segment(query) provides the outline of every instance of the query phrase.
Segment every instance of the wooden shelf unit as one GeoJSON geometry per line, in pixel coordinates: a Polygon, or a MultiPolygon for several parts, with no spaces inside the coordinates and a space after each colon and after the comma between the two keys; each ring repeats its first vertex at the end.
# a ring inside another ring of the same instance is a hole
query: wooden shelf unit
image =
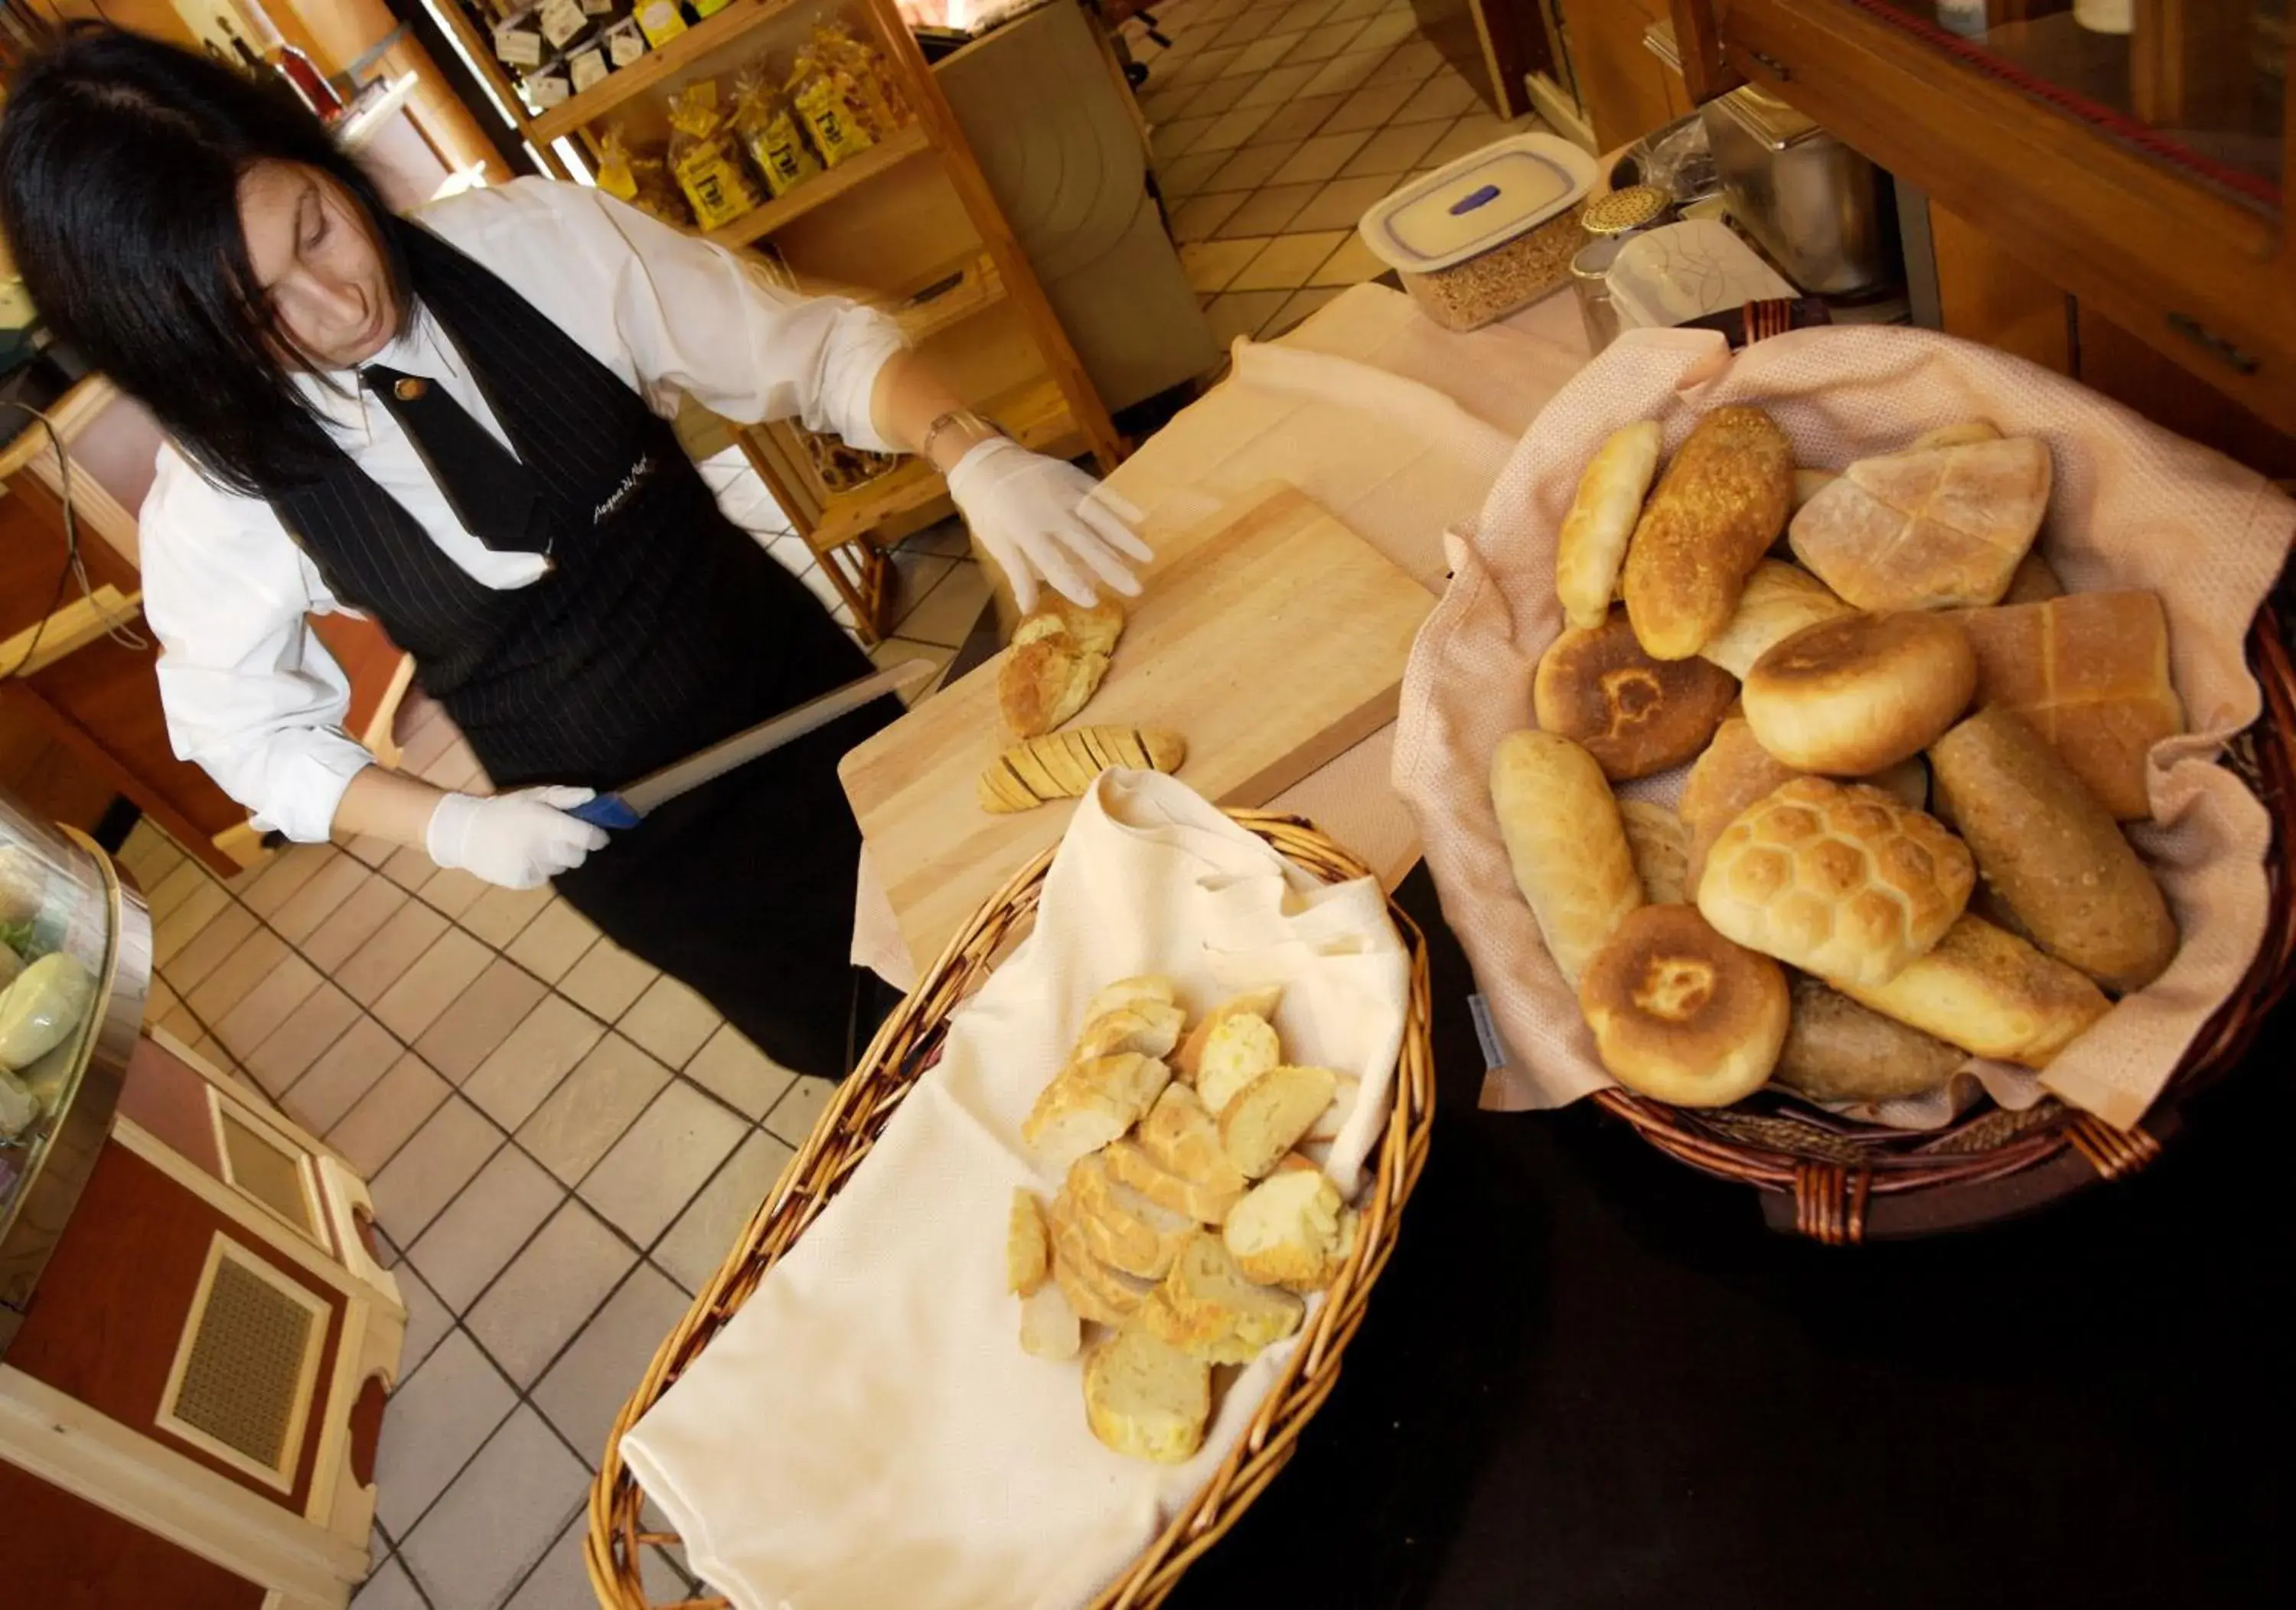
{"type": "Polygon", "coordinates": [[[730,223],[709,233],[708,239],[730,249],[740,249],[758,241],[903,162],[932,148],[931,139],[920,125],[897,131],[868,149],[795,187],[790,193],[763,204],[730,223]]]}
{"type": "Polygon", "coordinates": [[[723,10],[693,26],[661,48],[652,48],[633,65],[611,72],[602,81],[531,120],[530,134],[539,143],[570,135],[655,86],[679,75],[708,55],[778,13],[805,4],[807,0],[735,0],[723,10]]]}
{"type": "MultiPolygon", "coordinates": [[[[817,554],[828,554],[890,520],[916,511],[947,494],[941,478],[924,461],[910,457],[885,476],[827,499],[819,519],[805,535],[817,554]]],[[[1037,449],[1051,446],[1076,432],[1077,425],[1057,385],[1042,379],[988,400],[980,410],[1023,445],[1037,449]]]]}

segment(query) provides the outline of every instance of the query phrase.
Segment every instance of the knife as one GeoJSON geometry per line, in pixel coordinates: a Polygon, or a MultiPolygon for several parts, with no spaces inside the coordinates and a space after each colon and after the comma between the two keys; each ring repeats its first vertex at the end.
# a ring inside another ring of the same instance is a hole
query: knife
{"type": "Polygon", "coordinates": [[[636,827],[652,810],[694,788],[726,773],[882,696],[927,679],[939,668],[932,661],[916,658],[864,676],[656,771],[615,792],[602,792],[567,813],[603,829],[624,830],[636,827]]]}

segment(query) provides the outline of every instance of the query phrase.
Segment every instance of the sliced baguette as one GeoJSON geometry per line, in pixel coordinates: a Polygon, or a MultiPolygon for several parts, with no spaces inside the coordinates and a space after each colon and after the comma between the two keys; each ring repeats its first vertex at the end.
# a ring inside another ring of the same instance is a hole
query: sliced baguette
{"type": "Polygon", "coordinates": [[[1329,1285],[1353,1244],[1353,1215],[1335,1185],[1317,1170],[1283,1167],[1253,1188],[1229,1215],[1223,1229],[1223,1241],[1244,1274],[1258,1283],[1278,1285],[1295,1291],[1318,1290],[1329,1285]]]}
{"type": "Polygon", "coordinates": [[[1172,1058],[1176,1075],[1193,1083],[1197,1077],[1204,1046],[1211,1032],[1227,1017],[1242,1012],[1270,1020],[1281,999],[1283,986],[1274,985],[1237,995],[1212,1009],[1188,1034],[1172,1058]]]}
{"type": "Polygon", "coordinates": [[[1008,1289],[1024,1298],[1033,1295],[1044,1284],[1048,1273],[1051,1252],[1048,1230],[1038,1197],[1026,1188],[1015,1188],[1009,1208],[1006,1254],[1008,1289]]]}
{"type": "Polygon", "coordinates": [[[1073,1057],[1079,1061],[1128,1052],[1159,1058],[1169,1058],[1178,1042],[1185,1016],[1183,1009],[1168,1003],[1144,1001],[1104,1014],[1087,1022],[1076,1044],[1073,1057]]]}
{"type": "Polygon", "coordinates": [[[1262,1074],[1282,1063],[1279,1038],[1272,1024],[1259,1014],[1239,1010],[1226,1016],[1207,1034],[1201,1054],[1194,1084],[1208,1110],[1218,1115],[1240,1091],[1262,1074]]]}
{"type": "Polygon", "coordinates": [[[1114,981],[1097,991],[1086,1002],[1083,1020],[1087,1023],[1109,1012],[1145,1001],[1169,1005],[1177,1001],[1177,986],[1171,978],[1159,975],[1141,975],[1114,981]]]}
{"type": "Polygon", "coordinates": [[[1168,1084],[1140,1124],[1139,1146],[1158,1166],[1214,1194],[1232,1199],[1241,1196],[1249,1182],[1226,1156],[1217,1124],[1195,1091],[1185,1084],[1168,1084]]]}
{"type": "Polygon", "coordinates": [[[1259,1179],[1273,1171],[1280,1160],[1304,1138],[1333,1100],[1338,1077],[1329,1069],[1286,1065],[1266,1070],[1245,1087],[1219,1112],[1218,1124],[1223,1148],[1232,1164],[1248,1178],[1259,1179]]]}
{"type": "Polygon", "coordinates": [[[1256,1284],[1242,1273],[1220,1237],[1206,1230],[1193,1237],[1151,1300],[1138,1310],[1141,1322],[1172,1344],[1211,1362],[1244,1363],[1267,1345],[1293,1333],[1305,1312],[1300,1298],[1286,1291],[1256,1284]]]}
{"type": "Polygon", "coordinates": [[[1049,1215],[1054,1246],[1053,1273],[1055,1280],[1081,1317],[1105,1324],[1119,1324],[1137,1311],[1155,1284],[1109,1266],[1092,1251],[1075,1219],[1073,1207],[1063,1193],[1054,1198],[1049,1215]]]}
{"type": "Polygon", "coordinates": [[[1210,1369],[1206,1361],[1188,1355],[1137,1326],[1126,1326],[1090,1352],[1084,1368],[1084,1393],[1088,1426],[1098,1441],[1120,1454],[1165,1464],[1183,1463],[1199,1450],[1210,1413],[1210,1369]]]}
{"type": "MultiPolygon", "coordinates": [[[[1113,1177],[1160,1206],[1187,1216],[1193,1222],[1218,1226],[1242,1195],[1243,1185],[1239,1174],[1233,1189],[1210,1187],[1164,1168],[1144,1147],[1130,1140],[1119,1140],[1110,1144],[1101,1154],[1113,1177]]],[[[1185,1086],[1175,1085],[1169,1089],[1185,1090],[1185,1086]]]]}
{"type": "Polygon", "coordinates": [[[1046,1284],[1021,1299],[1021,1346],[1032,1356],[1057,1361],[1073,1360],[1081,1349],[1081,1319],[1058,1283],[1046,1284]]]}
{"type": "Polygon", "coordinates": [[[1119,1053],[1070,1063],[1044,1089],[1021,1128],[1023,1142],[1052,1165],[1063,1171],[1076,1160],[1120,1137],[1140,1121],[1169,1080],[1169,1069],[1161,1060],[1133,1053],[1119,1053]]]}
{"type": "Polygon", "coordinates": [[[1139,1191],[1114,1178],[1103,1155],[1096,1154],[1079,1159],[1070,1170],[1066,1183],[1086,1246],[1105,1265],[1152,1280],[1166,1274],[1198,1224],[1192,1216],[1163,1207],[1139,1191]]]}

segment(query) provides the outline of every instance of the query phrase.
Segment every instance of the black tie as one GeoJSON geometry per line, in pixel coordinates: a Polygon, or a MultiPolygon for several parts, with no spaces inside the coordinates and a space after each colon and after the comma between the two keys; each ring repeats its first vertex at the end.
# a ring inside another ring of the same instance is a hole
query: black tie
{"type": "Polygon", "coordinates": [[[364,382],[406,433],[463,527],[489,550],[546,553],[551,546],[547,521],[536,519],[537,491],[531,471],[437,383],[372,364],[361,371],[364,382]]]}

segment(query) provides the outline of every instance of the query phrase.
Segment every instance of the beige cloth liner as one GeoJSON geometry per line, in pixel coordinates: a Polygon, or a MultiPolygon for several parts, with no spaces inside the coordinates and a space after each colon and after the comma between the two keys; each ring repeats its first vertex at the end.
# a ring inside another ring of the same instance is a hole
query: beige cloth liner
{"type": "Polygon", "coordinates": [[[1079,1362],[1037,1360],[1020,1351],[1020,1304],[1005,1292],[1004,1244],[1011,1191],[1024,1185],[1048,1196],[1061,1183],[1021,1146],[1018,1125],[1066,1055],[1090,993],[1119,977],[1168,972],[1196,1014],[1250,986],[1283,985],[1275,1021],[1288,1057],[1358,1077],[1361,1091],[1326,1159],[1326,1171],[1352,1198],[1383,1132],[1404,1027],[1409,962],[1374,879],[1321,885],[1170,777],[1119,770],[1103,774],[1074,818],[1049,871],[1033,930],[953,1018],[941,1060],[917,1081],[861,1167],[737,1314],[622,1441],[630,1468],[683,1536],[695,1570],[742,1610],[1057,1610],[1086,1602],[1127,1567],[1226,1456],[1295,1347],[1295,1336],[1227,1377],[1203,1451],[1184,1466],[1160,1467],[1111,1453],[1086,1428],[1079,1362]]]}
{"type": "MultiPolygon", "coordinates": [[[[1584,335],[1570,297],[1549,298],[1512,320],[1464,336],[1435,326],[1404,294],[1369,283],[1351,288],[1275,343],[1236,342],[1233,374],[1144,444],[1108,480],[1111,490],[1146,513],[1146,537],[1193,525],[1269,479],[1289,481],[1434,593],[1445,584],[1444,530],[1472,517],[1516,441],[1544,404],[1587,361],[1584,335]]],[[[1268,808],[1305,816],[1365,860],[1391,887],[1419,858],[1418,831],[1390,784],[1392,725],[1368,738],[1271,801],[1268,808]]],[[[909,957],[882,884],[867,870],[865,854],[852,958],[906,990],[932,957],[909,957]]]]}
{"type": "MultiPolygon", "coordinates": [[[[1789,435],[1802,465],[1838,470],[1859,457],[1896,450],[1925,429],[1977,418],[2048,443],[2055,477],[2040,547],[2070,591],[2147,589],[2159,593],[2169,618],[2172,677],[2186,708],[2191,734],[2154,747],[2149,781],[2155,818],[2131,836],[2161,879],[2185,942],[2167,974],[2117,1008],[2039,1075],[1973,1060],[1967,1071],[2008,1107],[2030,1106],[2044,1089],[2124,1129],[2139,1121],[2206,1020],[2235,988],[2261,941],[2268,892],[2261,862],[2271,838],[2267,811],[2234,774],[2214,762],[2225,740],[2258,717],[2261,697],[2244,659],[2246,632],[2288,552],[2296,506],[2262,478],[2053,372],[1994,350],[1922,330],[1809,330],[1761,341],[1733,358],[1719,335],[1685,331],[1630,331],[1554,396],[1521,440],[1476,519],[1448,538],[1455,579],[1419,636],[1405,681],[1393,779],[1419,822],[1447,919],[1467,951],[1513,1063],[1487,1081],[1482,1105],[1506,1109],[1559,1107],[1608,1085],[1571,990],[1555,968],[1513,883],[1488,793],[1488,762],[1500,736],[1533,723],[1529,690],[1537,659],[1563,625],[1553,584],[1555,535],[1583,468],[1610,431],[1642,418],[1661,421],[1669,454],[1702,413],[1730,403],[1763,406],[1789,435]]],[[[1904,1127],[1935,1127],[1974,1093],[1959,1079],[1956,1091],[1852,1112],[1904,1127]]],[[[1673,804],[1685,774],[1679,770],[1621,791],[1673,804]]]]}

